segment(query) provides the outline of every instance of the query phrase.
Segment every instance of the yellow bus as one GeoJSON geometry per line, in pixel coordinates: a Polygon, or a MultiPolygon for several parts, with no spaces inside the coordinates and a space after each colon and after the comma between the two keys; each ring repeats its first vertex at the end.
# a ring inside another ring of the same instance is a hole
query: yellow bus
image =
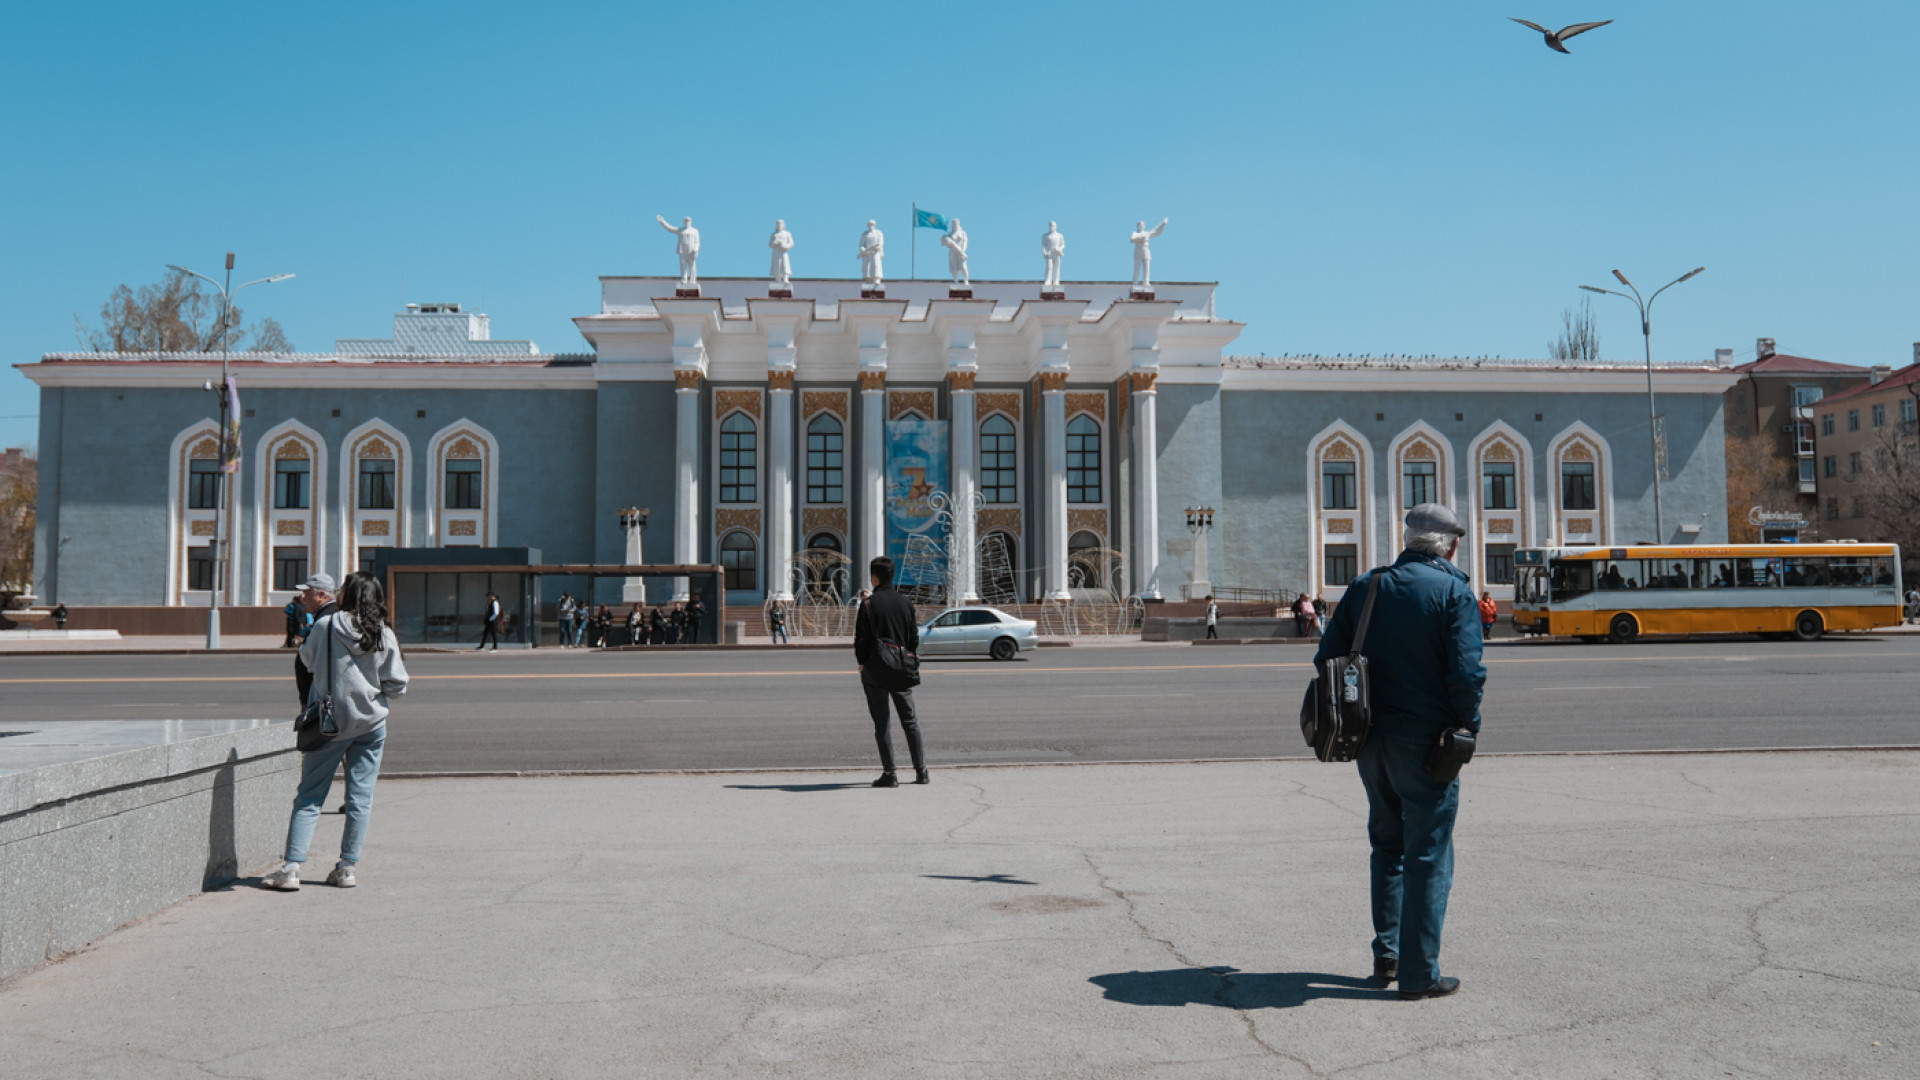
{"type": "Polygon", "coordinates": [[[1644,634],[1701,634],[1756,633],[1766,637],[1813,641],[1829,630],[1860,630],[1902,623],[1903,609],[1899,548],[1893,544],[1811,543],[1697,546],[1568,547],[1520,549],[1515,555],[1514,626],[1522,633],[1576,636],[1589,641],[1630,642],[1644,634]]]}

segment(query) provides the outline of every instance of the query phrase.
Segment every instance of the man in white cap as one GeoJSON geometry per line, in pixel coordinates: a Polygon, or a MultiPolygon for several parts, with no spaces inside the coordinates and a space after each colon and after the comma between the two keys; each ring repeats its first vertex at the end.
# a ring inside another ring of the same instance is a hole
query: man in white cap
{"type": "Polygon", "coordinates": [[[1398,980],[1400,997],[1412,1000],[1449,995],[1460,988],[1460,979],[1440,976],[1438,957],[1453,868],[1452,833],[1458,806],[1458,777],[1439,783],[1426,772],[1427,759],[1444,731],[1459,728],[1480,731],[1479,707],[1486,677],[1478,606],[1467,576],[1451,563],[1465,530],[1447,506],[1424,502],[1406,513],[1405,549],[1392,566],[1371,571],[1349,585],[1322,637],[1316,661],[1348,655],[1369,590],[1380,590],[1361,652],[1367,659],[1372,722],[1356,763],[1370,802],[1371,886],[1376,980],[1398,980]]]}

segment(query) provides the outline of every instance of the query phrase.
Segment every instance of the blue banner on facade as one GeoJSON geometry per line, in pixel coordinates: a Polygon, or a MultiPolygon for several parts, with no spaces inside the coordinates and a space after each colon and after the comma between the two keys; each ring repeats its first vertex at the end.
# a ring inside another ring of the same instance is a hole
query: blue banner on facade
{"type": "Polygon", "coordinates": [[[938,584],[939,580],[918,580],[927,575],[927,569],[918,565],[925,559],[908,560],[909,537],[923,536],[943,544],[945,536],[934,532],[937,522],[929,497],[936,491],[948,490],[948,422],[912,419],[889,422],[886,426],[886,552],[898,569],[897,583],[904,586],[938,584]]]}

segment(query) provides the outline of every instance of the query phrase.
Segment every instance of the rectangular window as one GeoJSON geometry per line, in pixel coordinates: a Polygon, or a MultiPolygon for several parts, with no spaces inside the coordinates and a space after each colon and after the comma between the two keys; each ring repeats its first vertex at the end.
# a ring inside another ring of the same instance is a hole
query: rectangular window
{"type": "Polygon", "coordinates": [[[1516,465],[1510,462],[1485,462],[1483,466],[1483,508],[1490,510],[1517,510],[1517,488],[1516,465]]]}
{"type": "Polygon", "coordinates": [[[1437,463],[1422,461],[1408,461],[1402,463],[1403,481],[1403,506],[1408,508],[1425,503],[1438,502],[1437,463]]]}
{"type": "Polygon", "coordinates": [[[1850,499],[1849,512],[1849,516],[1853,518],[1859,518],[1863,516],[1862,507],[1862,501],[1860,497],[1855,496],[1850,499]]]}
{"type": "Polygon", "coordinates": [[[1828,497],[1825,504],[1825,517],[1829,520],[1837,520],[1839,517],[1839,509],[1837,497],[1828,497]]]}
{"type": "Polygon", "coordinates": [[[299,459],[282,459],[275,462],[274,499],[274,509],[309,509],[311,501],[311,462],[299,459]]]}
{"type": "Polygon", "coordinates": [[[362,459],[359,464],[358,491],[358,505],[359,509],[387,510],[394,509],[396,504],[395,461],[388,459],[362,459]]]}
{"type": "Polygon", "coordinates": [[[1851,432],[1860,430],[1860,411],[1857,407],[1849,410],[1847,416],[1847,430],[1851,432]]]}
{"type": "Polygon", "coordinates": [[[1832,455],[1828,455],[1823,460],[1823,475],[1828,478],[1836,477],[1837,473],[1837,461],[1836,457],[1832,455]]]}
{"type": "Polygon", "coordinates": [[[187,551],[188,589],[202,591],[211,590],[214,586],[214,573],[215,565],[211,545],[191,548],[187,551]]]}
{"type": "Polygon", "coordinates": [[[1916,403],[1913,397],[1908,397],[1901,400],[1900,405],[1900,417],[1903,424],[1913,424],[1916,418],[1916,403]]]}
{"type": "Polygon", "coordinates": [[[723,424],[720,436],[720,458],[719,501],[725,503],[751,503],[757,501],[757,428],[743,414],[735,413],[723,424]]]}
{"type": "Polygon", "coordinates": [[[1067,496],[1070,503],[1100,503],[1102,499],[1102,452],[1100,431],[1097,424],[1085,416],[1079,416],[1069,424],[1067,434],[1067,496]]]}
{"type": "Polygon", "coordinates": [[[1811,458],[1803,458],[1798,461],[1799,469],[1799,478],[1802,483],[1810,483],[1815,481],[1815,464],[1811,458]]]}
{"type": "Polygon", "coordinates": [[[446,509],[482,509],[481,468],[482,462],[476,459],[449,459],[445,466],[445,484],[444,505],[446,509]]]}
{"type": "Polygon", "coordinates": [[[1848,474],[1859,474],[1862,468],[1861,463],[1861,455],[1857,450],[1848,454],[1848,474]]]}
{"type": "Polygon", "coordinates": [[[1872,426],[1877,428],[1885,426],[1886,416],[1885,404],[1874,404],[1871,409],[1872,426]]]}
{"type": "Polygon", "coordinates": [[[1352,462],[1329,461],[1322,464],[1323,493],[1322,498],[1323,508],[1330,510],[1351,510],[1357,507],[1356,465],[1352,462]]]}
{"type": "Polygon", "coordinates": [[[809,503],[837,504],[843,501],[843,478],[844,474],[843,435],[836,424],[829,430],[811,430],[815,426],[825,429],[828,425],[817,423],[810,428],[807,438],[807,499],[809,503]]]}
{"type": "Polygon", "coordinates": [[[1326,545],[1324,552],[1324,577],[1326,586],[1345,586],[1351,583],[1358,574],[1357,545],[1346,544],[1326,545]]]}
{"type": "Polygon", "coordinates": [[[1486,548],[1486,584],[1510,585],[1514,583],[1514,555],[1517,545],[1505,544],[1489,544],[1486,548]]]}
{"type": "Polygon", "coordinates": [[[188,505],[190,509],[217,509],[219,502],[219,486],[221,477],[218,460],[194,459],[189,464],[188,505]]]}
{"type": "Polygon", "coordinates": [[[1595,467],[1591,462],[1562,462],[1562,510],[1592,510],[1596,508],[1595,467]]]}
{"type": "Polygon", "coordinates": [[[373,574],[375,560],[378,548],[362,548],[358,554],[359,571],[368,574],[373,574]]]}
{"type": "Polygon", "coordinates": [[[1807,407],[1821,400],[1823,393],[1822,387],[1816,386],[1797,385],[1792,387],[1793,404],[1796,409],[1807,407]]]}
{"type": "Polygon", "coordinates": [[[1821,434],[1829,436],[1835,434],[1835,430],[1834,415],[1830,413],[1821,416],[1821,434]]]}
{"type": "Polygon", "coordinates": [[[273,556],[275,589],[283,591],[298,590],[308,577],[308,548],[304,546],[274,547],[273,556]]]}
{"type": "Polygon", "coordinates": [[[989,504],[1010,504],[1016,502],[1016,435],[1012,423],[1003,416],[993,416],[980,426],[980,451],[981,489],[983,501],[989,504]]]}

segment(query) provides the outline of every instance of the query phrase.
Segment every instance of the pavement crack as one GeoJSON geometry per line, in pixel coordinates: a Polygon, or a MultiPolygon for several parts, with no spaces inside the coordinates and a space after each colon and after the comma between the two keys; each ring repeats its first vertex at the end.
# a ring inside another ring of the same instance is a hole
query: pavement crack
{"type": "Polygon", "coordinates": [[[1709,786],[1694,779],[1684,771],[1680,771],[1678,774],[1681,780],[1709,794],[1717,797],[1717,793],[1709,786]]]}
{"type": "Polygon", "coordinates": [[[1368,815],[1333,799],[1310,790],[1303,781],[1281,778],[1287,783],[1293,784],[1296,789],[1296,794],[1320,801],[1362,821],[1367,820],[1368,815]]]}
{"type": "Polygon", "coordinates": [[[967,818],[946,831],[945,838],[948,842],[953,842],[957,832],[971,825],[993,808],[986,800],[983,786],[969,781],[961,781],[962,786],[968,788],[972,793],[969,797],[975,808],[967,818]]]}
{"type": "Polygon", "coordinates": [[[564,867],[543,873],[532,880],[514,888],[498,904],[507,905],[514,903],[522,893],[534,887],[567,875],[576,870],[585,859],[585,852],[574,854],[564,867]]]}

